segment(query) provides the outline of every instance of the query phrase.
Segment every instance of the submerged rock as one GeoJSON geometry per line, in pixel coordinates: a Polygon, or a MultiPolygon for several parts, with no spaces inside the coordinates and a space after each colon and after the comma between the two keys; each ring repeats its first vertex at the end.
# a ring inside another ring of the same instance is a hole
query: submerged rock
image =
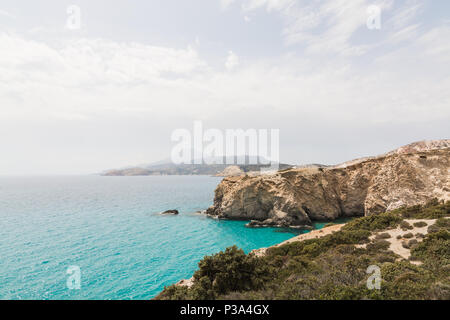
{"type": "Polygon", "coordinates": [[[174,215],[178,215],[179,213],[179,211],[175,209],[171,209],[173,210],[167,210],[163,212],[161,212],[161,214],[174,215]]]}
{"type": "Polygon", "coordinates": [[[291,225],[289,221],[281,220],[265,219],[267,220],[260,221],[256,220],[252,220],[244,226],[251,228],[271,227],[286,228],[292,228],[299,229],[312,230],[313,228],[312,226],[308,225],[291,225]]]}

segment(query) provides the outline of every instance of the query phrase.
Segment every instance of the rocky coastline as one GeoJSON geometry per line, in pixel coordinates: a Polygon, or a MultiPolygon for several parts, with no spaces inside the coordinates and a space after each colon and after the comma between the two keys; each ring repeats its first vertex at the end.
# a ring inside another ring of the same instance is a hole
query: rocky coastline
{"type": "Polygon", "coordinates": [[[205,211],[208,216],[220,219],[251,220],[248,227],[280,227],[311,228],[313,221],[331,221],[344,217],[354,217],[372,215],[402,207],[423,204],[433,197],[445,201],[450,199],[450,140],[437,140],[413,143],[380,156],[353,160],[336,166],[286,169],[273,174],[253,176],[245,175],[224,178],[215,191],[214,204],[205,211]]]}

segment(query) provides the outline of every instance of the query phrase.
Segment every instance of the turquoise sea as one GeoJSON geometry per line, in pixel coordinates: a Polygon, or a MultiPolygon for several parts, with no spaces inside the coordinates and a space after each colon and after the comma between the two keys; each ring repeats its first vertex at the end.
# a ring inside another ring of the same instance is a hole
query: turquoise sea
{"type": "Polygon", "coordinates": [[[198,261],[205,255],[215,253],[232,245],[237,245],[246,251],[279,243],[295,235],[294,231],[270,228],[256,229],[244,228],[245,221],[218,221],[195,213],[195,211],[207,208],[212,202],[215,189],[221,178],[202,176],[103,177],[99,176],[56,176],[51,177],[0,177],[0,299],[150,299],[159,293],[164,287],[184,278],[190,278],[197,267],[198,261]],[[66,284],[68,276],[67,269],[72,265],[80,268],[81,289],[69,289],[66,284]],[[179,209],[180,216],[164,216],[157,213],[168,209],[179,209]]]}

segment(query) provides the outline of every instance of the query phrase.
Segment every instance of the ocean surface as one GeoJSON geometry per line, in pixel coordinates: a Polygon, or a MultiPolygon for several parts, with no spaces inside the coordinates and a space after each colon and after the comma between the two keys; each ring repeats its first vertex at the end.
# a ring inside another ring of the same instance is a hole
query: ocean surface
{"type": "Polygon", "coordinates": [[[217,221],[194,212],[205,209],[212,204],[214,190],[221,178],[201,176],[102,177],[98,176],[56,176],[52,177],[0,177],[0,299],[150,299],[159,293],[164,287],[185,278],[190,278],[203,256],[215,253],[235,244],[247,252],[253,249],[274,245],[294,236],[294,231],[290,230],[270,228],[254,229],[244,227],[245,221],[217,221]],[[72,268],[79,269],[79,289],[71,288],[69,278],[73,277],[72,268]],[[178,209],[181,213],[177,216],[165,216],[157,213],[168,209],[178,209]]]}

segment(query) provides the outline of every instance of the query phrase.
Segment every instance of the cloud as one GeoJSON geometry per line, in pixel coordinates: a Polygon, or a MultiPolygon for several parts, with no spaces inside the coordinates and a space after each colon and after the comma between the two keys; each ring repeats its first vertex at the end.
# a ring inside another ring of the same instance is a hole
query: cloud
{"type": "Polygon", "coordinates": [[[0,33],[0,143],[2,150],[0,173],[20,172],[27,165],[39,172],[66,172],[74,168],[79,172],[95,172],[106,168],[166,158],[170,153],[170,132],[177,128],[190,127],[193,120],[203,120],[207,128],[281,128],[281,139],[291,140],[290,148],[280,145],[292,153],[296,162],[328,161],[334,163],[352,157],[322,150],[317,145],[342,145],[344,137],[361,140],[361,145],[381,144],[403,135],[408,140],[427,138],[426,133],[432,131],[450,133],[442,124],[450,119],[450,47],[446,39],[450,39],[450,26],[443,24],[426,27],[416,20],[421,11],[419,7],[407,13],[387,2],[383,2],[390,14],[385,13],[381,33],[370,33],[378,38],[373,42],[355,40],[355,34],[365,28],[367,2],[361,0],[327,3],[254,0],[243,2],[241,14],[249,15],[258,8],[283,17],[283,30],[280,34],[288,46],[284,54],[242,59],[231,50],[225,60],[218,64],[207,59],[211,52],[201,52],[201,46],[175,47],[153,46],[135,42],[121,42],[78,35],[72,38],[58,37],[47,43],[34,34],[0,33]],[[308,158],[301,158],[306,152],[302,147],[306,143],[312,144],[308,158]],[[364,141],[364,129],[371,132],[370,140],[364,141]],[[352,15],[353,7],[363,15],[352,15]],[[292,46],[303,46],[305,50],[296,50],[292,46]]]}
{"type": "MultiPolygon", "coordinates": [[[[244,0],[240,2],[242,11],[247,13],[260,9],[264,9],[269,13],[277,14],[281,17],[284,25],[281,35],[284,39],[284,43],[288,46],[298,45],[304,47],[305,53],[313,55],[322,55],[359,56],[380,45],[380,43],[372,43],[362,44],[354,41],[355,34],[366,29],[366,22],[368,18],[367,7],[375,5],[380,8],[383,16],[391,16],[383,22],[383,29],[393,32],[403,33],[402,37],[406,37],[406,32],[412,30],[411,25],[417,24],[413,21],[423,10],[424,4],[416,0],[405,1],[401,4],[396,4],[391,0],[380,0],[375,2],[368,0],[358,0],[348,1],[344,0],[322,1],[290,0],[244,0]]],[[[228,1],[227,6],[235,5],[235,1],[228,1]]]]}
{"type": "MultiPolygon", "coordinates": [[[[93,119],[104,114],[130,115],[151,114],[155,116],[185,115],[191,118],[211,118],[220,117],[220,110],[251,113],[262,108],[293,116],[300,111],[349,123],[362,120],[373,123],[382,122],[402,122],[436,118],[450,113],[445,103],[450,97],[450,92],[443,88],[450,86],[448,63],[450,48],[444,40],[450,35],[448,26],[428,31],[407,45],[377,57],[374,62],[363,67],[339,60],[330,60],[319,64],[306,57],[291,55],[242,63],[234,52],[229,51],[225,64],[226,69],[234,72],[224,72],[209,65],[194,48],[179,49],[151,46],[135,43],[121,43],[97,39],[81,39],[63,42],[54,46],[44,43],[6,34],[0,35],[0,106],[1,118],[36,118],[93,119]],[[411,69],[410,64],[417,65],[416,69],[411,69]]],[[[272,118],[269,111],[267,119],[272,118]]]]}
{"type": "MultiPolygon", "coordinates": [[[[169,90],[179,80],[195,72],[198,76],[207,70],[207,64],[199,58],[197,53],[193,48],[177,49],[144,45],[136,43],[120,43],[96,39],[80,39],[62,42],[55,46],[11,35],[1,34],[0,39],[0,72],[1,94],[9,101],[3,101],[2,105],[16,105],[15,108],[0,108],[0,115],[31,113],[39,106],[41,115],[47,111],[53,114],[66,114],[72,112],[76,115],[95,113],[103,108],[112,109],[121,103],[120,99],[127,99],[130,93],[148,86],[154,88],[165,87],[153,95],[169,90]],[[110,102],[108,96],[102,96],[106,93],[116,96],[110,102]],[[75,103],[81,103],[74,109],[75,103]],[[114,93],[117,87],[121,88],[114,93]]],[[[131,99],[134,103],[123,103],[125,109],[139,108],[141,93],[136,92],[137,96],[131,99]]]]}
{"type": "Polygon", "coordinates": [[[222,9],[225,9],[232,5],[235,1],[236,0],[220,0],[220,4],[222,9]]]}
{"type": "Polygon", "coordinates": [[[16,19],[16,16],[12,14],[11,13],[4,10],[1,10],[0,8],[0,16],[4,16],[8,18],[15,19],[16,19]]]}
{"type": "Polygon", "coordinates": [[[269,10],[269,12],[273,10],[278,11],[285,10],[291,8],[295,5],[296,1],[294,0],[245,0],[247,1],[243,1],[242,6],[243,9],[248,11],[257,9],[263,7],[265,7],[268,12],[269,10]]]}
{"type": "Polygon", "coordinates": [[[339,0],[324,2],[296,1],[295,0],[244,0],[241,5],[243,12],[250,12],[258,9],[265,8],[267,12],[271,12],[279,14],[282,18],[284,22],[284,28],[282,33],[286,45],[290,45],[301,44],[306,46],[307,51],[314,54],[326,52],[330,52],[348,55],[360,54],[365,49],[361,46],[351,45],[349,40],[354,32],[364,25],[367,17],[366,10],[369,2],[365,0],[357,0],[351,1],[339,0]]]}
{"type": "Polygon", "coordinates": [[[387,24],[392,24],[393,29],[400,29],[404,28],[413,23],[415,18],[422,12],[424,8],[424,2],[413,1],[409,0],[411,1],[406,1],[405,5],[401,6],[400,8],[396,9],[392,16],[387,22],[387,24]]]}
{"type": "Polygon", "coordinates": [[[239,62],[239,58],[236,54],[231,51],[229,51],[228,54],[225,64],[226,69],[231,70],[238,66],[239,62]]]}

